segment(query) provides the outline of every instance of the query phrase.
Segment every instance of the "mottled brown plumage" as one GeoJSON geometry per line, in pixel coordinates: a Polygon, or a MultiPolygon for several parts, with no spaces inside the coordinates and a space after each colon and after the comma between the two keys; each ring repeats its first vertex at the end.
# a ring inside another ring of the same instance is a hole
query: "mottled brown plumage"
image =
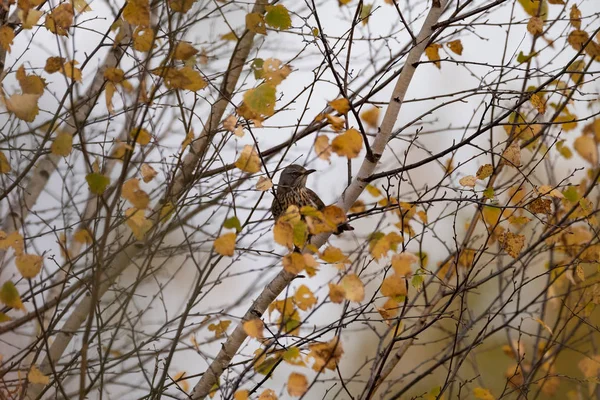
{"type": "MultiPolygon", "coordinates": [[[[276,195],[271,206],[271,210],[273,215],[276,220],[285,212],[290,205],[295,205],[300,208],[304,206],[311,206],[319,210],[325,209],[325,205],[318,195],[310,189],[306,188],[306,181],[309,175],[316,171],[313,169],[306,169],[300,165],[292,164],[285,168],[282,173],[277,186],[276,195]]],[[[348,224],[344,223],[338,227],[338,229],[334,234],[338,235],[343,231],[355,229],[348,224]]]]}

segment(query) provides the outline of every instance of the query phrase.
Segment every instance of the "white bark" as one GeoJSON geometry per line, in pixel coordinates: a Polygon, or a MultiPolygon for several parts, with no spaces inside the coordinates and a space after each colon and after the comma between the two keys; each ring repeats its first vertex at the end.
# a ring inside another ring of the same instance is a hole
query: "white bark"
{"type": "MultiPolygon", "coordinates": [[[[448,0],[443,0],[438,4],[431,8],[417,37],[417,43],[409,52],[402,70],[398,78],[378,133],[371,147],[373,154],[373,159],[364,159],[357,175],[336,204],[347,212],[359,197],[367,184],[365,180],[374,172],[378,162],[382,155],[391,136],[393,128],[398,118],[402,103],[421,57],[433,32],[432,26],[437,23],[448,0]]],[[[243,328],[244,322],[262,315],[268,307],[293,279],[295,275],[282,270],[266,287],[245,314],[243,318],[223,345],[218,354],[193,390],[191,395],[192,399],[202,399],[208,395],[218,379],[227,367],[243,343],[247,336],[243,328]]],[[[319,235],[313,239],[312,243],[318,248],[325,244],[331,233],[319,235]]]]}

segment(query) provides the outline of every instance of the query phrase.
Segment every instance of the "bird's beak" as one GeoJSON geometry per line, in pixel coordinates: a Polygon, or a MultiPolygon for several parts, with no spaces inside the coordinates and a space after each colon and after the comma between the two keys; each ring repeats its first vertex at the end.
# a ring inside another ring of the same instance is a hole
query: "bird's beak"
{"type": "Polygon", "coordinates": [[[314,169],[308,169],[310,170],[306,170],[304,173],[305,176],[309,175],[317,171],[314,169]]]}

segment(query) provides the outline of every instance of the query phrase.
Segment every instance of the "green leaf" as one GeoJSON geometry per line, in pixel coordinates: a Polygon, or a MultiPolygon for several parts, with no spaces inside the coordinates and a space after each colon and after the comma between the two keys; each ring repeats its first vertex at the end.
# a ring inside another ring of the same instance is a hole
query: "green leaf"
{"type": "Polygon", "coordinates": [[[291,28],[291,18],[287,9],[282,5],[279,4],[274,6],[266,6],[266,11],[265,22],[271,27],[275,29],[281,30],[285,30],[291,28]]]}
{"type": "Polygon", "coordinates": [[[254,89],[251,89],[245,92],[244,97],[244,102],[246,105],[253,113],[264,116],[270,116],[274,114],[276,99],[276,90],[274,86],[270,84],[264,83],[254,89]]]}
{"type": "Polygon", "coordinates": [[[518,0],[521,5],[527,14],[534,17],[538,16],[545,20],[548,10],[548,6],[546,0],[541,0],[541,6],[540,4],[540,0],[518,0]]]}
{"type": "Polygon", "coordinates": [[[110,183],[110,179],[102,174],[93,172],[85,176],[89,187],[89,190],[93,193],[97,195],[102,195],[110,183]]]}
{"type": "Polygon", "coordinates": [[[9,307],[20,309],[24,308],[19,295],[18,291],[12,281],[6,281],[0,289],[0,301],[9,307]]]}
{"type": "Polygon", "coordinates": [[[485,197],[489,199],[493,199],[494,197],[494,189],[491,187],[487,188],[483,191],[484,198],[485,197]]]}
{"type": "Polygon", "coordinates": [[[255,79],[262,79],[264,75],[263,64],[264,64],[264,60],[260,58],[256,58],[253,62],[252,61],[251,68],[254,74],[255,79]]]}
{"type": "Polygon", "coordinates": [[[424,280],[423,274],[423,270],[419,269],[413,276],[411,280],[411,285],[416,289],[419,291],[421,290],[424,280]]]}
{"type": "Polygon", "coordinates": [[[237,233],[241,232],[242,229],[241,224],[239,220],[236,216],[229,218],[224,222],[223,227],[229,229],[235,229],[237,233]]]}
{"type": "Polygon", "coordinates": [[[305,245],[308,238],[308,231],[307,224],[301,220],[294,225],[293,234],[293,241],[294,245],[301,248],[305,245]]]}
{"type": "Polygon", "coordinates": [[[580,196],[578,192],[574,186],[569,186],[567,189],[562,192],[566,199],[571,202],[574,203],[578,202],[580,198],[580,196]]]}
{"type": "Polygon", "coordinates": [[[517,62],[520,63],[524,63],[529,61],[529,60],[537,55],[537,52],[534,52],[528,55],[524,55],[523,51],[520,51],[518,56],[517,57],[517,62]]]}

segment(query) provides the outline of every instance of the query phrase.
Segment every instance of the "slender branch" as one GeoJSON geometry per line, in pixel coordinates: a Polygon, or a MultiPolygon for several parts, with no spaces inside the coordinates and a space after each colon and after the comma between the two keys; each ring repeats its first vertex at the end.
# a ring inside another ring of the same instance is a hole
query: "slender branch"
{"type": "MultiPolygon", "coordinates": [[[[374,171],[392,134],[393,127],[398,118],[402,103],[422,55],[433,32],[432,27],[439,19],[447,1],[442,1],[440,7],[432,7],[429,12],[417,37],[417,43],[409,52],[405,64],[393,90],[389,104],[377,135],[371,147],[373,153],[372,158],[365,158],[357,175],[338,201],[337,205],[346,211],[353,205],[367,185],[366,180],[374,171]]],[[[202,399],[208,395],[243,343],[247,336],[243,328],[243,323],[262,315],[276,298],[294,279],[295,275],[282,270],[265,288],[247,311],[242,319],[228,338],[215,358],[191,393],[192,399],[202,399]]],[[[318,248],[325,244],[331,233],[318,235],[311,241],[318,248]]]]}

